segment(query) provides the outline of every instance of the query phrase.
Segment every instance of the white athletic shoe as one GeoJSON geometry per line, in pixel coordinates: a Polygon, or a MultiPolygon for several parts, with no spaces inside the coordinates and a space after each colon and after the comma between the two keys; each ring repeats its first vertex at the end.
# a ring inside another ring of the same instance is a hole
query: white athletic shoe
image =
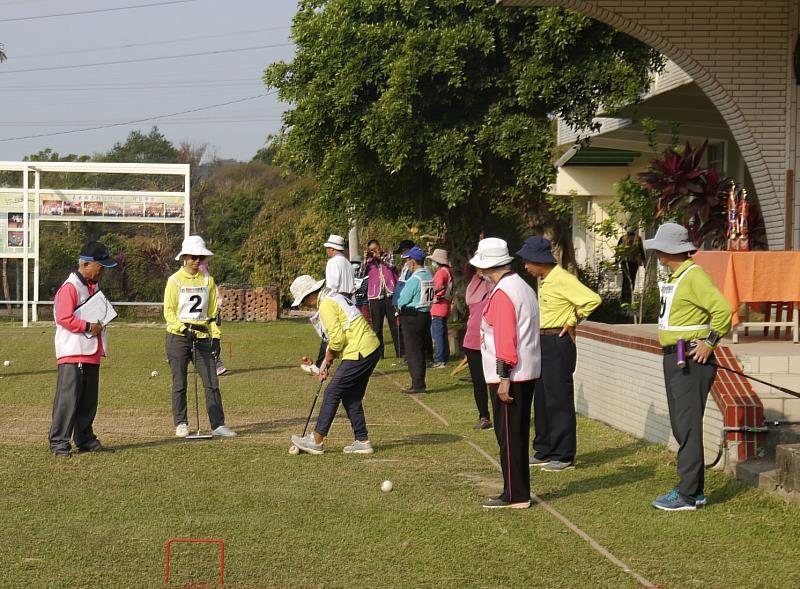
{"type": "Polygon", "coordinates": [[[352,444],[344,447],[343,450],[344,453],[367,454],[372,454],[374,450],[369,440],[361,441],[355,440],[352,444]]]}
{"type": "Polygon", "coordinates": [[[224,425],[222,425],[212,430],[212,436],[227,437],[236,437],[238,434],[224,425]]]}
{"type": "Polygon", "coordinates": [[[189,432],[188,424],[184,423],[180,423],[176,428],[175,435],[177,437],[184,438],[188,436],[189,432]]]}
{"type": "Polygon", "coordinates": [[[305,372],[311,375],[319,375],[319,368],[314,364],[301,364],[300,368],[305,372]]]}

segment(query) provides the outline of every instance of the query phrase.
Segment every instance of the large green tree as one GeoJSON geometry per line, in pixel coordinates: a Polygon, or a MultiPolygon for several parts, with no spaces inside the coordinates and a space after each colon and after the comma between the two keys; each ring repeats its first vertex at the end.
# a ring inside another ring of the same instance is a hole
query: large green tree
{"type": "Polygon", "coordinates": [[[293,63],[276,62],[266,70],[265,83],[279,90],[280,98],[293,106],[284,115],[284,136],[280,138],[279,159],[293,170],[313,173],[320,181],[320,195],[326,210],[365,219],[374,216],[439,221],[449,246],[468,250],[482,228],[496,233],[498,220],[518,219],[525,230],[559,226],[558,216],[549,215],[544,195],[555,174],[551,158],[554,145],[553,118],[556,114],[577,125],[587,125],[601,104],[607,108],[634,101],[648,85],[650,71],[660,66],[661,56],[636,40],[575,12],[558,9],[502,9],[491,0],[300,0],[291,35],[297,47],[293,63]]]}

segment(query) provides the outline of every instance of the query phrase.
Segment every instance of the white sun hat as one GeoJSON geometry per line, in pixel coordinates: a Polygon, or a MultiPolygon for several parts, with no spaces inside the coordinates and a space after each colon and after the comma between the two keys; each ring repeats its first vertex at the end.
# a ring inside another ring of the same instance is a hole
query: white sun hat
{"type": "Polygon", "coordinates": [[[644,240],[644,247],[648,250],[655,250],[670,254],[684,253],[694,251],[698,249],[690,240],[688,231],[684,226],[674,223],[664,223],[658,229],[654,238],[650,239],[644,240]]]}
{"type": "Polygon", "coordinates": [[[505,240],[498,238],[485,238],[480,241],[475,256],[468,262],[473,266],[480,269],[486,269],[505,265],[510,263],[515,259],[509,253],[507,243],[505,240]]]}
{"type": "Polygon", "coordinates": [[[294,299],[291,305],[293,307],[299,306],[306,297],[320,289],[324,284],[325,280],[315,280],[311,275],[301,275],[294,280],[290,286],[290,291],[294,299]]]}
{"type": "Polygon", "coordinates": [[[183,255],[192,255],[210,257],[214,255],[212,252],[207,249],[204,239],[198,235],[191,235],[183,240],[180,253],[175,258],[176,261],[180,261],[183,255]]]}
{"type": "Polygon", "coordinates": [[[345,248],[345,242],[344,238],[338,235],[331,234],[328,239],[323,245],[327,248],[331,248],[342,252],[345,248]]]}

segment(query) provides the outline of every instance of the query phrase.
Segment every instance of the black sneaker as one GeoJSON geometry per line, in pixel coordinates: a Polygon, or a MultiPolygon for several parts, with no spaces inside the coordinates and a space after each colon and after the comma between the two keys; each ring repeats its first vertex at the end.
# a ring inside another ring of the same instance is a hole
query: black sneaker
{"type": "Polygon", "coordinates": [[[513,509],[526,509],[530,507],[531,501],[529,500],[521,502],[513,502],[506,501],[498,497],[494,498],[488,498],[481,503],[481,507],[488,509],[508,508],[513,509]]]}
{"type": "Polygon", "coordinates": [[[410,387],[402,389],[402,392],[406,394],[418,394],[425,393],[426,389],[424,388],[420,389],[416,389],[412,387],[410,387]]]}
{"type": "Polygon", "coordinates": [[[54,457],[63,459],[67,459],[71,458],[71,454],[69,450],[66,450],[61,449],[57,450],[52,450],[51,453],[54,457]]]}
{"type": "Polygon", "coordinates": [[[112,448],[106,447],[98,442],[96,445],[86,448],[78,448],[78,453],[113,453],[116,451],[112,448]]]}
{"type": "Polygon", "coordinates": [[[484,430],[493,429],[493,425],[490,419],[485,418],[481,418],[477,424],[472,429],[479,430],[484,430]]]}

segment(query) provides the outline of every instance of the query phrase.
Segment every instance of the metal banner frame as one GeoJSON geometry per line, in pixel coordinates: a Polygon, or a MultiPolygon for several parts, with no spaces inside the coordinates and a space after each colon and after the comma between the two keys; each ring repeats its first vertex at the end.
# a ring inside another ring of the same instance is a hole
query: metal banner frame
{"type": "Polygon", "coordinates": [[[190,164],[147,164],[79,162],[18,162],[0,161],[0,171],[19,171],[22,175],[22,188],[0,188],[0,193],[22,194],[23,213],[22,228],[23,236],[21,253],[0,253],[0,258],[21,258],[23,262],[23,296],[22,301],[23,327],[27,327],[29,322],[28,310],[30,306],[31,322],[38,322],[40,251],[39,221],[125,222],[145,223],[184,224],[184,237],[189,237],[191,212],[190,203],[190,164]],[[107,190],[63,190],[42,188],[41,174],[47,172],[176,176],[184,176],[184,187],[183,191],[161,192],[126,190],[119,191],[107,190]],[[59,214],[42,215],[42,194],[60,198],[73,195],[82,199],[86,196],[96,197],[97,201],[112,200],[122,201],[125,197],[142,203],[142,216],[122,218],[97,215],[63,216],[59,214]],[[145,216],[144,202],[157,202],[159,198],[174,199],[183,198],[183,217],[159,216],[145,216]],[[29,272],[31,259],[33,259],[33,299],[29,295],[29,272]],[[32,191],[30,185],[30,173],[34,173],[34,185],[32,191]],[[34,211],[31,211],[31,192],[33,195],[34,211]],[[31,248],[30,240],[33,235],[35,239],[31,248]],[[33,221],[33,232],[31,232],[31,221],[33,221]]]}

